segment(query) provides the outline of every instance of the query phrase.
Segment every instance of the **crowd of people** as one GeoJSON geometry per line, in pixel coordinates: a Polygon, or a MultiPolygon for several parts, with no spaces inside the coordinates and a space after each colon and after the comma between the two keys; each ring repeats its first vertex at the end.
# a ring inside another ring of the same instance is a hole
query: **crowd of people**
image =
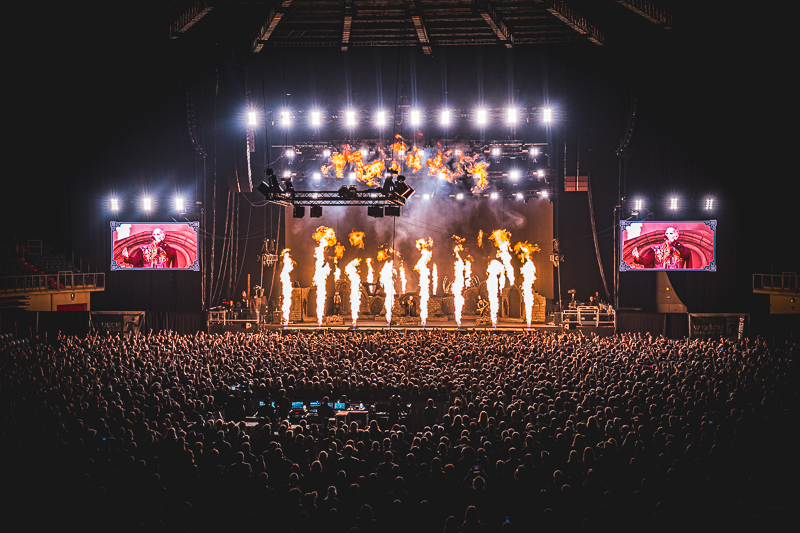
{"type": "Polygon", "coordinates": [[[782,486],[796,465],[789,435],[797,392],[791,377],[792,352],[771,352],[762,340],[674,340],[630,333],[604,338],[573,333],[533,333],[381,332],[174,334],[62,337],[51,343],[0,346],[3,466],[8,514],[30,527],[49,525],[86,530],[204,530],[246,527],[289,532],[500,532],[563,529],[604,530],[610,526],[631,528],[721,524],[740,525],[783,520],[793,492],[782,486]],[[322,417],[313,423],[287,419],[291,400],[386,402],[412,406],[406,418],[394,413],[388,423],[345,423],[322,417]]]}

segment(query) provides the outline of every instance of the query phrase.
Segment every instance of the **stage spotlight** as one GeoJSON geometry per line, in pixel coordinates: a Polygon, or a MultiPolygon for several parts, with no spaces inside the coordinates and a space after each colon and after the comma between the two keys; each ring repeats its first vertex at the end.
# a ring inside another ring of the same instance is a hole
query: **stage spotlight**
{"type": "Polygon", "coordinates": [[[642,199],[635,199],[634,202],[634,210],[636,211],[640,211],[644,208],[644,203],[642,199]]]}
{"type": "Polygon", "coordinates": [[[291,170],[284,170],[283,175],[284,178],[291,178],[292,174],[291,170]]]}
{"type": "Polygon", "coordinates": [[[523,193],[519,192],[515,194],[515,198],[520,201],[524,199],[524,197],[523,193]]]}
{"type": "Polygon", "coordinates": [[[517,123],[518,114],[518,110],[515,108],[507,108],[506,115],[506,120],[507,124],[512,125],[517,123]]]}
{"type": "Polygon", "coordinates": [[[456,197],[457,200],[462,200],[464,197],[463,193],[457,193],[455,197],[456,197]]]}
{"type": "Polygon", "coordinates": [[[355,181],[356,179],[356,172],[350,172],[348,176],[349,176],[350,181],[355,181]]]}
{"type": "Polygon", "coordinates": [[[412,109],[410,112],[410,122],[412,126],[417,126],[420,124],[421,120],[421,114],[419,110],[417,109],[412,109]]]}
{"type": "Polygon", "coordinates": [[[152,210],[152,199],[149,197],[144,197],[143,200],[143,207],[144,211],[148,212],[152,210]]]}
{"type": "Polygon", "coordinates": [[[514,181],[518,180],[520,176],[520,174],[518,170],[511,170],[509,173],[509,178],[514,181]]]}
{"type": "Polygon", "coordinates": [[[248,125],[252,126],[256,126],[258,124],[257,119],[257,114],[255,111],[251,111],[247,113],[248,119],[248,125]]]}
{"type": "Polygon", "coordinates": [[[446,173],[444,172],[439,172],[438,175],[439,179],[446,179],[447,177],[446,173]]]}
{"type": "Polygon", "coordinates": [[[450,124],[451,114],[449,110],[442,110],[440,120],[441,124],[446,126],[450,124]]]}
{"type": "Polygon", "coordinates": [[[310,207],[310,217],[313,218],[318,218],[322,217],[323,211],[323,210],[322,206],[318,205],[314,205],[310,207]]]}
{"type": "Polygon", "coordinates": [[[679,201],[678,197],[671,197],[669,200],[669,209],[674,211],[678,209],[679,205],[679,201]]]}
{"type": "Polygon", "coordinates": [[[331,150],[329,149],[324,149],[322,153],[324,158],[325,157],[327,158],[331,156],[331,150]]]}
{"type": "Polygon", "coordinates": [[[294,158],[295,156],[295,150],[291,148],[290,148],[285,151],[285,156],[290,159],[294,158]]]}
{"type": "Polygon", "coordinates": [[[386,112],[382,110],[376,112],[376,125],[380,127],[386,126],[387,121],[386,116],[386,112]]]}
{"type": "Polygon", "coordinates": [[[119,210],[119,202],[118,198],[112,197],[114,198],[110,198],[110,210],[114,212],[120,211],[119,210]]]}
{"type": "Polygon", "coordinates": [[[291,124],[291,112],[286,110],[280,112],[281,120],[281,125],[284,127],[289,127],[291,124]]]}
{"type": "Polygon", "coordinates": [[[544,178],[545,176],[545,172],[543,169],[539,169],[537,172],[537,176],[540,178],[544,178]]]}
{"type": "Polygon", "coordinates": [[[426,200],[430,200],[430,194],[426,194],[428,193],[424,194],[423,195],[423,199],[426,200]]]}
{"type": "Polygon", "coordinates": [[[476,123],[479,125],[485,125],[487,122],[487,110],[483,108],[477,110],[476,115],[476,123]]]}
{"type": "Polygon", "coordinates": [[[501,148],[497,147],[492,147],[490,152],[493,157],[500,157],[502,153],[501,148]]]}
{"type": "Polygon", "coordinates": [[[179,197],[175,197],[174,200],[174,205],[176,212],[180,213],[184,212],[184,202],[183,198],[179,197]]]}
{"type": "Polygon", "coordinates": [[[321,115],[320,111],[312,111],[310,115],[311,125],[315,127],[319,127],[321,124],[321,115]]]}
{"type": "Polygon", "coordinates": [[[491,200],[497,200],[499,196],[497,192],[493,192],[489,194],[491,200]]]}
{"type": "Polygon", "coordinates": [[[345,117],[346,125],[349,127],[354,127],[356,124],[356,115],[355,111],[351,110],[347,110],[345,113],[345,117]]]}
{"type": "Polygon", "coordinates": [[[541,192],[540,190],[540,197],[543,199],[547,199],[549,196],[548,192],[546,190],[542,190],[541,192]]]}
{"type": "Polygon", "coordinates": [[[533,146],[529,148],[529,155],[533,157],[537,157],[539,155],[539,151],[538,147],[533,147],[533,146]]]}
{"type": "Polygon", "coordinates": [[[312,178],[316,181],[317,181],[321,180],[321,176],[322,177],[320,172],[315,172],[312,174],[312,178]]]}
{"type": "Polygon", "coordinates": [[[712,210],[714,207],[714,199],[712,198],[707,198],[705,201],[705,209],[708,210],[712,210]]]}
{"type": "Polygon", "coordinates": [[[544,108],[543,113],[543,122],[547,124],[551,123],[552,121],[552,109],[548,107],[549,108],[544,108]]]}
{"type": "Polygon", "coordinates": [[[365,148],[362,148],[360,151],[362,158],[363,159],[367,158],[369,154],[369,150],[365,148]]]}

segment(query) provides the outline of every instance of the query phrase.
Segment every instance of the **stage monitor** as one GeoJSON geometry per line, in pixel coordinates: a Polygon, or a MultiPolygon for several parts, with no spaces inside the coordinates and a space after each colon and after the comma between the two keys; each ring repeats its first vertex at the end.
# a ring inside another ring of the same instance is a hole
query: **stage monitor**
{"type": "Polygon", "coordinates": [[[170,222],[121,222],[111,221],[111,251],[111,271],[126,270],[176,270],[199,271],[198,250],[198,238],[199,222],[186,222],[182,223],[170,222]]]}
{"type": "Polygon", "coordinates": [[[696,271],[716,271],[716,219],[705,221],[620,221],[620,243],[621,241],[620,271],[669,271],[673,270],[696,271]]]}

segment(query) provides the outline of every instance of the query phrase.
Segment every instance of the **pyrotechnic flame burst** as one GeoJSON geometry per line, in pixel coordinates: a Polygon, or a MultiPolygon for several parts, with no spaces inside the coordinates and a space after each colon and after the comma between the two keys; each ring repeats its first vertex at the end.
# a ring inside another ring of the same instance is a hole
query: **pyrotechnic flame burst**
{"type": "Polygon", "coordinates": [[[499,292],[500,288],[499,281],[499,277],[502,276],[504,268],[503,264],[499,261],[495,259],[489,263],[487,271],[487,289],[490,306],[490,312],[493,328],[496,328],[499,308],[499,292]]]}
{"type": "Polygon", "coordinates": [[[354,231],[349,234],[349,241],[352,246],[360,249],[364,249],[364,242],[365,232],[354,231]]]}
{"type": "Polygon", "coordinates": [[[466,259],[464,269],[465,287],[468,288],[471,286],[472,278],[472,261],[466,259]]]}
{"type": "Polygon", "coordinates": [[[362,259],[355,259],[346,265],[345,270],[349,280],[350,286],[350,300],[352,324],[353,328],[356,328],[360,306],[360,302],[361,294],[360,290],[361,284],[361,278],[357,268],[361,260],[362,259]]]}
{"type": "Polygon", "coordinates": [[[401,294],[405,294],[406,293],[407,283],[406,273],[405,269],[404,264],[405,263],[401,262],[399,275],[400,273],[401,289],[401,294]]]}
{"type": "Polygon", "coordinates": [[[325,260],[325,251],[327,247],[336,245],[336,240],[335,231],[331,228],[320,226],[313,235],[314,240],[320,244],[314,251],[315,261],[314,284],[317,288],[316,301],[316,307],[318,322],[318,326],[321,327],[325,312],[326,290],[326,286],[327,278],[331,271],[331,267],[325,260]]]}
{"type": "Polygon", "coordinates": [[[533,291],[533,284],[536,279],[536,269],[532,259],[532,254],[541,250],[537,244],[531,244],[527,242],[519,242],[514,246],[514,250],[520,259],[524,261],[521,271],[522,279],[522,291],[526,314],[527,327],[530,329],[532,317],[532,311],[534,302],[533,291]]]}
{"type": "Polygon", "coordinates": [[[292,299],[292,285],[290,273],[294,267],[294,263],[291,258],[290,253],[290,249],[286,248],[281,252],[283,265],[280,276],[282,295],[282,303],[281,307],[283,323],[284,327],[287,327],[289,322],[292,299]]]}
{"type": "Polygon", "coordinates": [[[394,303],[394,297],[395,293],[393,275],[393,261],[387,261],[381,270],[380,275],[380,282],[384,289],[386,295],[385,304],[387,327],[391,327],[392,308],[394,303]]]}
{"type": "Polygon", "coordinates": [[[432,254],[431,249],[433,245],[433,240],[429,237],[426,242],[424,238],[416,241],[416,247],[420,252],[421,256],[414,268],[420,275],[419,288],[420,286],[420,311],[421,327],[425,327],[428,314],[428,306],[430,281],[429,279],[430,271],[427,265],[431,258],[432,254]]]}
{"type": "Polygon", "coordinates": [[[461,325],[462,313],[464,303],[463,290],[465,285],[464,274],[465,266],[460,254],[463,249],[463,239],[454,236],[456,243],[454,247],[454,252],[456,259],[454,266],[454,279],[451,287],[454,295],[454,310],[455,320],[459,329],[461,325]]]}
{"type": "Polygon", "coordinates": [[[437,265],[435,262],[432,267],[432,272],[431,276],[432,280],[432,296],[436,296],[437,292],[438,280],[438,270],[437,265]]]}
{"type": "Polygon", "coordinates": [[[367,275],[367,283],[371,284],[374,283],[374,269],[372,263],[372,258],[367,258],[366,261],[368,270],[367,275]]]}
{"type": "MultiPolygon", "coordinates": [[[[504,266],[505,274],[508,277],[509,283],[512,287],[515,283],[515,275],[514,268],[511,262],[512,258],[510,251],[510,239],[511,235],[507,230],[499,229],[493,232],[489,238],[495,245],[498,249],[497,256],[502,262],[504,266]]],[[[504,278],[501,272],[501,281],[500,288],[504,288],[504,278]]]]}

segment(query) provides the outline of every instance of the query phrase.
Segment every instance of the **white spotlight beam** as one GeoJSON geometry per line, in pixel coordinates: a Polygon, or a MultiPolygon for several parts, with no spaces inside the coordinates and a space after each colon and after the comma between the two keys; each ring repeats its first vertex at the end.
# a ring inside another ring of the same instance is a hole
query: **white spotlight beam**
{"type": "Polygon", "coordinates": [[[254,54],[260,52],[264,45],[269,39],[288,8],[289,8],[293,0],[284,0],[273,7],[267,19],[259,31],[259,35],[254,41],[252,45],[252,50],[254,54]]]}
{"type": "MultiPolygon", "coordinates": [[[[563,0],[555,0],[545,7],[547,11],[570,27],[578,33],[586,36],[589,41],[601,47],[604,42],[603,34],[585,18],[576,11],[563,0]]],[[[540,3],[544,0],[536,0],[540,3]]]]}
{"type": "Polygon", "coordinates": [[[419,5],[419,0],[414,0],[410,4],[411,18],[419,40],[425,55],[431,55],[431,48],[427,30],[422,17],[422,10],[419,5]]]}
{"type": "Polygon", "coordinates": [[[671,29],[673,25],[672,16],[666,12],[649,0],[616,0],[616,2],[653,23],[661,26],[665,29],[671,29]]]}
{"type": "Polygon", "coordinates": [[[178,16],[177,20],[172,23],[170,30],[170,38],[175,39],[184,33],[212,10],[211,0],[197,0],[178,16]]]}
{"type": "Polygon", "coordinates": [[[513,36],[506,26],[501,16],[498,14],[493,2],[489,0],[483,0],[479,2],[478,11],[487,24],[508,49],[513,47],[513,36]]]}

